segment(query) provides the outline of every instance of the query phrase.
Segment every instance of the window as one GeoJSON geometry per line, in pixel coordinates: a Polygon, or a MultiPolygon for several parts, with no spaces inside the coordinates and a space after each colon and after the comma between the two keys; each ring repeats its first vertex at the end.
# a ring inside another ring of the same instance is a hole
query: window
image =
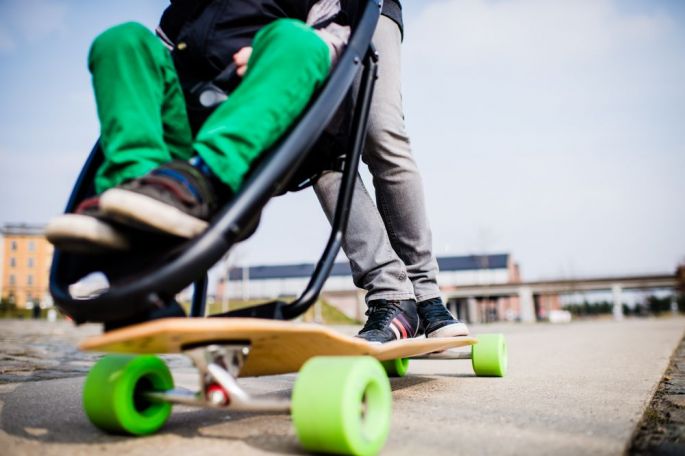
{"type": "Polygon", "coordinates": [[[28,244],[28,250],[31,252],[35,251],[35,241],[31,240],[28,244]]]}
{"type": "Polygon", "coordinates": [[[14,257],[10,257],[10,259],[9,263],[11,268],[15,268],[16,266],[16,259],[14,257]]]}
{"type": "Polygon", "coordinates": [[[16,279],[15,275],[11,274],[9,277],[9,282],[10,286],[12,286],[16,285],[16,279]]]}
{"type": "Polygon", "coordinates": [[[33,284],[33,277],[32,275],[28,275],[27,278],[27,284],[28,286],[32,286],[33,284]]]}
{"type": "Polygon", "coordinates": [[[17,242],[13,240],[12,242],[11,240],[10,249],[12,251],[16,251],[17,249],[17,242]]]}
{"type": "Polygon", "coordinates": [[[34,258],[30,257],[29,256],[27,263],[28,268],[33,268],[34,266],[34,258]]]}

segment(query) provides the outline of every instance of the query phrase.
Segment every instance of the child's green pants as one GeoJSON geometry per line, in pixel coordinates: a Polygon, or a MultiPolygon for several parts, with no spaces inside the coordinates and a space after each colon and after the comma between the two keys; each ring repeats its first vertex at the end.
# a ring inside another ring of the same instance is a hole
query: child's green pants
{"type": "Polygon", "coordinates": [[[128,23],[111,28],[97,37],[91,48],[89,59],[101,128],[101,142],[105,159],[96,176],[96,189],[99,193],[128,179],[142,176],[154,168],[174,159],[188,159],[195,154],[200,155],[217,177],[235,191],[240,187],[245,174],[256,157],[275,143],[305,108],[314,91],[325,79],[331,66],[328,46],[305,23],[290,19],[280,19],[264,27],[255,38],[247,72],[238,88],[212,113],[193,139],[189,124],[183,95],[170,53],[152,33],[140,24],[128,23]]]}

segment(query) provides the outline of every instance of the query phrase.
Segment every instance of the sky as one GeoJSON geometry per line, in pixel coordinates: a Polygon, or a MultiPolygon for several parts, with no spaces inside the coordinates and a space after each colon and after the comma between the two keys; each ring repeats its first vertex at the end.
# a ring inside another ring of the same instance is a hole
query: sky
{"type": "MultiPolygon", "coordinates": [[[[685,258],[685,26],[685,2],[668,0],[404,0],[405,40],[403,46],[403,101],[414,155],[423,175],[436,255],[510,253],[520,266],[524,279],[564,278],[622,274],[669,273],[685,258]]],[[[97,34],[113,24],[133,20],[154,28],[166,0],[121,0],[114,2],[51,0],[0,0],[0,223],[44,223],[62,210],[77,174],[99,133],[86,59],[89,44],[97,34]]],[[[311,190],[274,199],[268,206],[256,236],[234,249],[234,264],[275,264],[316,261],[328,237],[328,225],[311,190]]]]}

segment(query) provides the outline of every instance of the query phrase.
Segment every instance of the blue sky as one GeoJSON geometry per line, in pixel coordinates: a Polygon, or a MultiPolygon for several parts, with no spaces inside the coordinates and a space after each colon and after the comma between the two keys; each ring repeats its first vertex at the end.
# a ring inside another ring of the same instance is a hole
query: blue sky
{"type": "MultiPolygon", "coordinates": [[[[685,259],[685,96],[685,2],[658,0],[426,0],[405,2],[404,97],[407,121],[417,161],[424,177],[437,255],[508,251],[520,262],[526,279],[622,273],[668,272],[685,259]]],[[[85,62],[89,43],[100,31],[121,21],[136,20],[153,27],[166,0],[126,0],[114,2],[39,0],[0,0],[0,222],[44,222],[62,209],[76,174],[99,131],[85,62]]],[[[315,260],[327,237],[327,223],[310,191],[279,198],[269,205],[258,234],[235,251],[235,262],[274,263],[315,260]]]]}

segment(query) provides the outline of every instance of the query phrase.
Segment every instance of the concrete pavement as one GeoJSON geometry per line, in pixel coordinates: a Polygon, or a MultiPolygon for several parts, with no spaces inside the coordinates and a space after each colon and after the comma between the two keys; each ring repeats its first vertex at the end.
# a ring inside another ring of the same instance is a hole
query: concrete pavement
{"type": "MultiPolygon", "coordinates": [[[[621,454],[625,447],[668,362],[670,355],[685,332],[685,318],[580,322],[567,325],[483,325],[472,328],[475,333],[504,332],[509,344],[509,375],[502,379],[478,378],[473,376],[469,363],[464,361],[413,361],[408,377],[392,380],[394,407],[391,433],[383,454],[495,454],[499,455],[536,454],[621,454]]],[[[148,454],[157,451],[167,454],[302,454],[288,416],[231,413],[176,407],[169,422],[160,433],[145,439],[105,435],[91,426],[81,411],[80,397],[84,368],[93,358],[77,359],[70,353],[73,370],[65,369],[64,378],[32,381],[30,372],[22,377],[4,373],[1,380],[13,382],[0,385],[0,451],[4,454],[148,454]]],[[[242,380],[247,389],[256,394],[289,395],[295,374],[242,380]]],[[[192,388],[196,381],[192,367],[182,358],[170,357],[172,369],[177,384],[192,388]]],[[[0,321],[0,339],[9,333],[0,321]]],[[[83,334],[92,333],[93,329],[82,329],[83,334]]]]}

